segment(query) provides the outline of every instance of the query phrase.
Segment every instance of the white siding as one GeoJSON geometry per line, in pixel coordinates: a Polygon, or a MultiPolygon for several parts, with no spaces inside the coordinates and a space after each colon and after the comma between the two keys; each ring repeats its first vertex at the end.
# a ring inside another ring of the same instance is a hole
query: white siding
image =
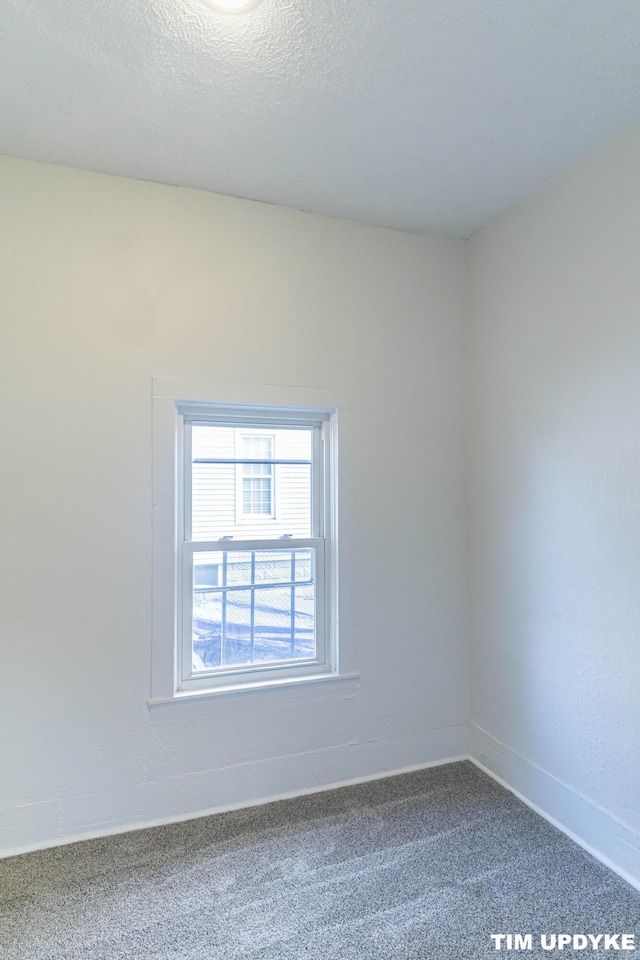
{"type": "MultiPolygon", "coordinates": [[[[194,540],[213,540],[228,536],[238,539],[276,538],[289,534],[296,538],[310,536],[310,498],[311,494],[310,467],[302,464],[274,465],[273,492],[275,507],[275,517],[263,516],[247,517],[242,515],[242,465],[194,463],[192,478],[193,502],[192,535],[194,540]]],[[[254,429],[223,426],[194,425],[192,429],[192,459],[243,457],[241,438],[244,434],[273,436],[273,459],[310,460],[311,448],[311,430],[272,428],[254,429]]]]}

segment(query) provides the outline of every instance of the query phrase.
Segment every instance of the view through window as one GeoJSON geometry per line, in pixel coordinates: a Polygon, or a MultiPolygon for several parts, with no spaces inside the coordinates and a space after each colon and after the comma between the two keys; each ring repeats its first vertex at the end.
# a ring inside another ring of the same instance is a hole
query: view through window
{"type": "Polygon", "coordinates": [[[324,473],[322,417],[312,422],[287,422],[286,417],[273,417],[269,423],[207,419],[184,412],[185,484],[183,562],[183,679],[272,670],[315,668],[326,663],[324,643],[324,473]]]}

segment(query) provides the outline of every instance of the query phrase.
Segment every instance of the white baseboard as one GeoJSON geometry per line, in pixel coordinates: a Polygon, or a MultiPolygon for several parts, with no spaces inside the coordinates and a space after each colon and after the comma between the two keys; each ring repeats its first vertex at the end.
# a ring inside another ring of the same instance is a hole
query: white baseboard
{"type": "MultiPolygon", "coordinates": [[[[0,849],[0,859],[73,843],[184,821],[344,787],[468,759],[466,752],[466,725],[432,732],[428,736],[392,738],[388,741],[369,741],[291,758],[280,758],[289,762],[270,774],[269,782],[297,784],[290,789],[251,796],[250,787],[262,782],[252,763],[177,779],[171,783],[171,793],[166,790],[164,781],[140,785],[126,791],[113,791],[112,797],[102,793],[68,799],[66,818],[72,829],[62,830],[58,826],[66,820],[57,813],[58,828],[54,828],[52,810],[57,801],[26,805],[21,814],[26,823],[25,835],[38,833],[38,820],[42,819],[42,837],[0,849]],[[223,802],[213,806],[198,803],[198,799],[217,795],[211,784],[215,781],[220,796],[220,783],[226,778],[227,782],[235,780],[234,791],[247,799],[223,802]],[[153,792],[156,806],[172,812],[154,817],[136,816],[136,808],[152,809],[149,803],[149,788],[153,792]],[[99,824],[98,819],[107,810],[120,810],[119,820],[115,815],[99,824]],[[400,765],[389,763],[393,739],[400,741],[392,751],[400,765]],[[81,829],[82,816],[94,822],[89,829],[81,829]],[[354,776],[343,775],[349,768],[363,770],[354,776]],[[291,769],[293,760],[298,760],[296,770],[291,769]],[[381,755],[381,745],[385,748],[385,759],[381,755]],[[314,777],[323,777],[322,781],[314,783],[314,777]],[[416,756],[426,758],[415,763],[416,756]],[[298,785],[302,781],[309,785],[298,785]]],[[[8,828],[17,819],[17,811],[6,810],[8,828]]]]}
{"type": "MultiPolygon", "coordinates": [[[[133,797],[118,791],[110,798],[92,794],[89,806],[83,797],[69,798],[73,805],[67,813],[72,830],[60,830],[61,817],[59,807],[64,801],[48,801],[19,808],[25,833],[39,838],[0,849],[0,859],[73,843],[179,822],[330,790],[465,760],[469,760],[493,779],[636,889],[640,890],[640,838],[636,832],[566,784],[526,759],[477,725],[472,723],[468,729],[468,754],[465,750],[465,730],[461,727],[432,732],[428,738],[407,739],[397,755],[402,764],[371,771],[370,764],[380,745],[373,742],[348,745],[362,756],[361,765],[369,768],[355,776],[344,776],[343,748],[334,749],[341,761],[324,762],[324,771],[334,773],[322,782],[252,797],[239,801],[174,811],[165,816],[136,816],[131,805],[133,797]],[[120,821],[97,823],[97,812],[115,800],[121,801],[125,810],[120,821]],[[78,829],[83,815],[93,821],[89,829],[78,829]],[[431,759],[411,763],[418,751],[431,759]]],[[[208,774],[190,776],[185,784],[181,804],[191,795],[206,796],[210,786],[208,774]],[[204,782],[197,786],[193,782],[203,778],[204,782]]],[[[158,791],[158,804],[170,803],[177,797],[163,794],[162,782],[140,786],[141,794],[148,787],[158,791]]],[[[16,811],[0,811],[7,815],[6,826],[10,825],[16,811]]],[[[303,759],[317,768],[318,754],[303,759]]],[[[223,772],[236,777],[240,772],[236,767],[223,772]]],[[[240,779],[249,771],[243,770],[240,779]]]]}
{"type": "Polygon", "coordinates": [[[519,754],[494,737],[478,725],[471,722],[469,730],[469,759],[489,776],[516,796],[529,807],[636,889],[640,891],[640,836],[622,822],[565,783],[519,754]]]}

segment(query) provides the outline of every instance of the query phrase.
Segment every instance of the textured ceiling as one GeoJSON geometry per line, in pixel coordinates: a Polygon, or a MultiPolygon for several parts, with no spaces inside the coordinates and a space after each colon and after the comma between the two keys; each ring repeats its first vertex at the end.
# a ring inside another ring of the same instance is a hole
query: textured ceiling
{"type": "Polygon", "coordinates": [[[249,14],[224,15],[197,0],[0,0],[0,153],[209,190],[408,229],[465,236],[622,128],[640,114],[640,2],[631,0],[265,0],[249,14]]]}

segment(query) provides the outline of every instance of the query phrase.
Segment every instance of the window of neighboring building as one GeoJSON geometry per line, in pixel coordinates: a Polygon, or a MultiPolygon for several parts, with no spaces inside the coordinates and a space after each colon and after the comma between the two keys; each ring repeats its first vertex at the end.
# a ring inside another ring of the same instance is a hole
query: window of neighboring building
{"type": "Polygon", "coordinates": [[[267,518],[274,518],[274,475],[273,454],[274,436],[270,434],[240,434],[242,466],[240,495],[242,517],[252,517],[261,516],[267,518]]]}

